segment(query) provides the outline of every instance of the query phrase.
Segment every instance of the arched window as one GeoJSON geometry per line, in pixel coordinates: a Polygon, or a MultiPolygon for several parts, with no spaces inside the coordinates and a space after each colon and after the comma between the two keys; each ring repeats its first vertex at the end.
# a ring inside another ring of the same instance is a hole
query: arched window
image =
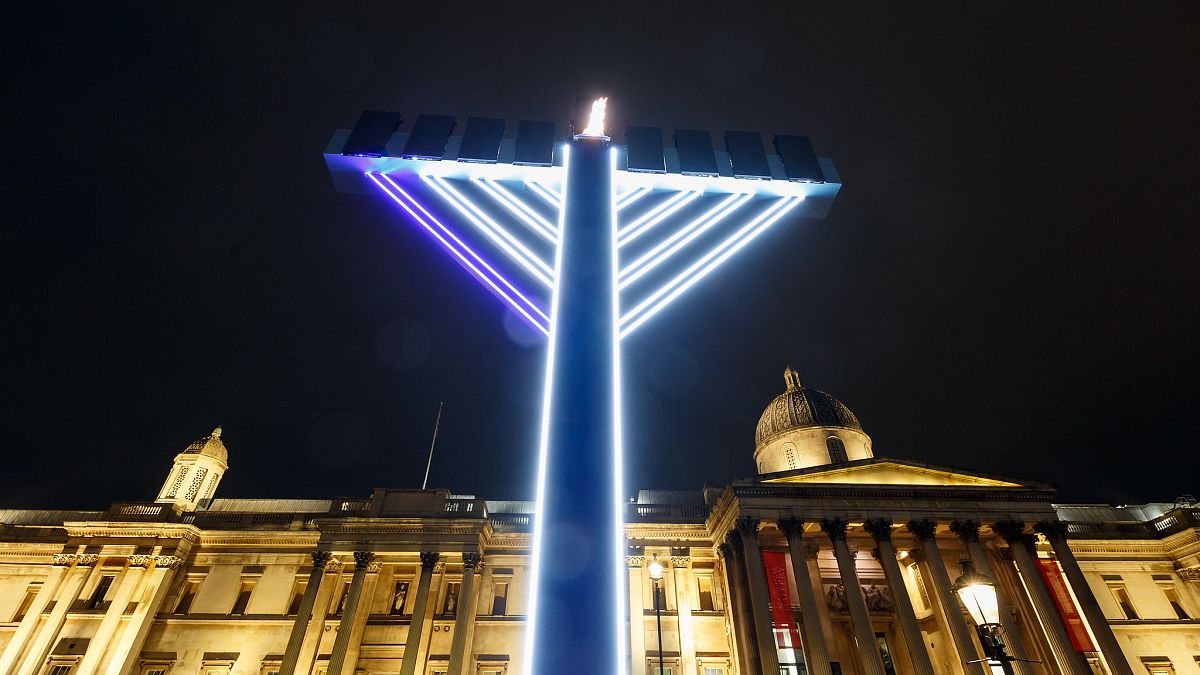
{"type": "Polygon", "coordinates": [[[841,439],[836,436],[831,436],[827,438],[827,447],[831,463],[846,463],[848,459],[845,447],[841,439]]]}

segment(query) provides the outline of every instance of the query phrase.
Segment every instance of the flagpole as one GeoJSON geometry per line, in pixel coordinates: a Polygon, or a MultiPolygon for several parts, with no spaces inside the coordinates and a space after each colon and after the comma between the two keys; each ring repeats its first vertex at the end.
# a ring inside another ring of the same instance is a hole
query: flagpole
{"type": "Polygon", "coordinates": [[[422,486],[422,490],[426,489],[430,472],[434,449],[436,445],[437,437],[444,405],[444,401],[439,403],[439,407],[437,416],[435,422],[431,444],[429,452],[426,470],[422,486]]]}

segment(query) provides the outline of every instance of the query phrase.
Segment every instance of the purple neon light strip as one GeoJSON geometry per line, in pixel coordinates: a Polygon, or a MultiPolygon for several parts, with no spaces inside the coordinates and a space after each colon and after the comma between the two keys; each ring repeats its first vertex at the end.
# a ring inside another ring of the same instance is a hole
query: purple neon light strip
{"type": "Polygon", "coordinates": [[[549,334],[549,318],[537,305],[519,291],[450,230],[434,217],[418,202],[386,174],[368,173],[368,177],[386,194],[432,235],[448,251],[494,293],[508,304],[531,325],[544,334],[549,334]],[[380,179],[380,175],[394,189],[389,189],[380,179]],[[412,207],[420,211],[424,216],[418,214],[412,207]]]}

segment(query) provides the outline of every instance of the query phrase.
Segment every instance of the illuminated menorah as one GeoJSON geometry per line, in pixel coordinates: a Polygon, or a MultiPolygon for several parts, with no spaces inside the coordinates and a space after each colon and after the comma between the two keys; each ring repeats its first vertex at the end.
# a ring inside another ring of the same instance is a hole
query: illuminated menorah
{"type": "Polygon", "coordinates": [[[604,100],[596,101],[588,128],[558,143],[553,123],[522,121],[515,139],[503,139],[504,121],[470,117],[464,135],[453,136],[453,117],[421,114],[410,133],[396,133],[401,119],[395,113],[365,112],[353,131],[337,131],[324,157],[340,192],[380,192],[423,229],[462,266],[536,330],[548,336],[532,547],[532,583],[526,635],[526,673],[608,675],[628,672],[625,626],[621,403],[621,343],[723,263],[788,215],[824,218],[840,186],[831,162],[816,157],[806,137],[775,136],[776,155],[766,155],[758,132],[725,132],[726,152],[714,152],[708,131],[675,131],[675,148],[664,148],[660,128],[628,127],[625,147],[613,145],[603,129],[604,100]]]}

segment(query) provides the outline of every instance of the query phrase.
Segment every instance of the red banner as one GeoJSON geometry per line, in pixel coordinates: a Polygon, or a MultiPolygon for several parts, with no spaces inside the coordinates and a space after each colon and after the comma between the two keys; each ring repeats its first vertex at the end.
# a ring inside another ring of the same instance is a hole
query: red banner
{"type": "Polygon", "coordinates": [[[792,615],[785,556],[783,552],[766,551],[762,553],[767,578],[776,639],[778,649],[800,649],[801,645],[797,627],[792,615]],[[781,632],[785,627],[790,640],[790,644],[780,644],[781,632]]]}
{"type": "Polygon", "coordinates": [[[1037,562],[1042,579],[1049,590],[1060,615],[1066,627],[1074,649],[1078,652],[1086,652],[1097,651],[1092,643],[1081,615],[1072,598],[1064,578],[1055,560],[1038,558],[1037,562]]]}

